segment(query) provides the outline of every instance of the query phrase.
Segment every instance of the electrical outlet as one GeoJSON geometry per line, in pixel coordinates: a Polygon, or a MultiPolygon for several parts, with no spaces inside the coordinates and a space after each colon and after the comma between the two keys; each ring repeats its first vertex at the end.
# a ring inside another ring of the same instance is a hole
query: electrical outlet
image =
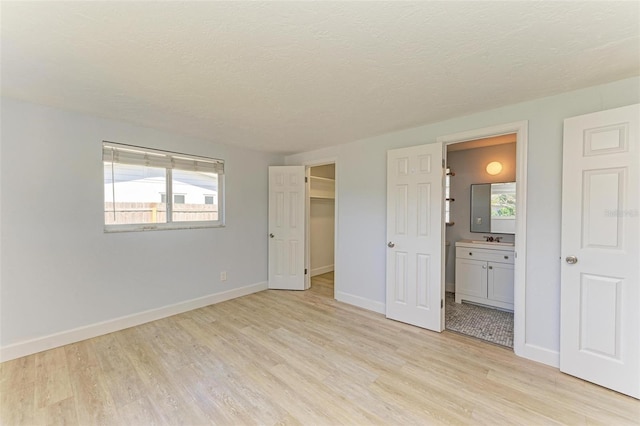
{"type": "Polygon", "coordinates": [[[220,274],[220,281],[226,281],[227,279],[227,273],[226,271],[222,271],[220,274]]]}

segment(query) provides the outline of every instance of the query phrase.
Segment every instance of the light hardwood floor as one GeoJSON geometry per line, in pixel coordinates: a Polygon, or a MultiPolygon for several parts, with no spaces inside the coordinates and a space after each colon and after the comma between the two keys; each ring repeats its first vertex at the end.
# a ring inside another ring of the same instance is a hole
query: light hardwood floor
{"type": "Polygon", "coordinates": [[[564,374],[555,369],[517,357],[509,350],[453,333],[435,333],[385,319],[384,316],[334,301],[331,274],[314,278],[312,290],[304,292],[266,291],[1,364],[0,369],[1,388],[0,419],[1,425],[75,424],[84,425],[324,424],[607,424],[639,424],[640,402],[564,374]]]}

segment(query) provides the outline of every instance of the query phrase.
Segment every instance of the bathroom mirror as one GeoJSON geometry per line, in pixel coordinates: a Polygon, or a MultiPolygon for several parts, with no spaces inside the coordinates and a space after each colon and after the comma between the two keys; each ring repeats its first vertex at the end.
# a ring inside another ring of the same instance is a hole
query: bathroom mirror
{"type": "Polygon", "coordinates": [[[509,182],[505,183],[477,184],[471,184],[471,232],[499,233],[506,234],[515,234],[516,204],[516,186],[515,182],[509,182]]]}

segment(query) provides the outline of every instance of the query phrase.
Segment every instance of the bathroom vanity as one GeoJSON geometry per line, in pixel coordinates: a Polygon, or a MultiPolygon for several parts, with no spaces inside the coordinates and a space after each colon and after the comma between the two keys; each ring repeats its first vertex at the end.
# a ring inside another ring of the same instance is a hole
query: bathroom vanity
{"type": "Polygon", "coordinates": [[[514,287],[514,250],[513,243],[506,243],[463,240],[456,242],[455,281],[455,302],[461,304],[462,300],[513,311],[514,287]]]}

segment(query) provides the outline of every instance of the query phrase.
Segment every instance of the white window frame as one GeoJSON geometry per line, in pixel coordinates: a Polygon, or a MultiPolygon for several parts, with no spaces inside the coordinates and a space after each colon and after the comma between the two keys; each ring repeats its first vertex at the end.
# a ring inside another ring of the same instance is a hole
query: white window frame
{"type": "MultiPolygon", "coordinates": [[[[166,200],[172,200],[167,205],[166,211],[167,223],[120,224],[104,224],[104,233],[120,232],[208,228],[225,227],[224,191],[225,185],[224,160],[175,152],[153,149],[139,146],[103,141],[102,145],[103,153],[103,165],[105,161],[125,164],[144,165],[144,166],[165,168],[166,192],[166,200]],[[172,169],[214,172],[218,174],[218,221],[173,221],[173,184],[172,169]]],[[[103,212],[105,195],[104,190],[105,186],[103,183],[103,212]]]]}

